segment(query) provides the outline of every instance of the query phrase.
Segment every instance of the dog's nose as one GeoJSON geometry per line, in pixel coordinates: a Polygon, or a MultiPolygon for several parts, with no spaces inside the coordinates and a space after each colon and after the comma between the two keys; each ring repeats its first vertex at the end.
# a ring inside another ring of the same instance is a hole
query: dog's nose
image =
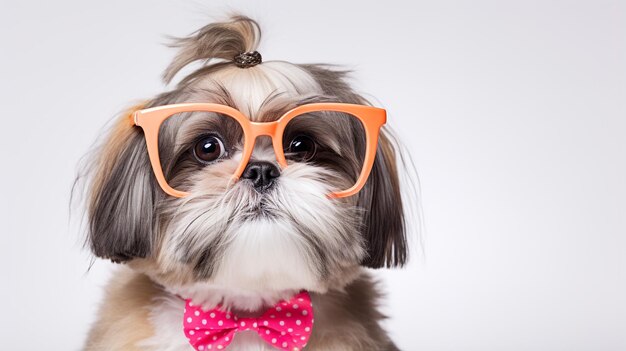
{"type": "Polygon", "coordinates": [[[251,180],[254,187],[259,191],[263,191],[269,188],[273,183],[275,178],[280,177],[280,171],[273,163],[262,161],[257,162],[249,162],[242,174],[241,178],[251,180]]]}

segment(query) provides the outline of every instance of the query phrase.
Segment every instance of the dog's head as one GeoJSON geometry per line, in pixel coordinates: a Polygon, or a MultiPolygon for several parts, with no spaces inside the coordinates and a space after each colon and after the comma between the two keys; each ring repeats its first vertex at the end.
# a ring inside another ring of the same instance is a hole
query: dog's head
{"type": "Polygon", "coordinates": [[[315,102],[335,102],[367,105],[366,101],[348,86],[344,73],[321,65],[300,65],[277,60],[243,68],[232,60],[238,54],[255,51],[260,37],[258,25],[246,17],[234,17],[228,22],[211,24],[176,42],[180,51],[166,71],[163,79],[168,83],[183,68],[192,62],[207,61],[203,66],[181,80],[175,89],[159,95],[121,116],[93,157],[88,203],[89,243],[94,254],[144,271],[165,286],[186,286],[201,283],[225,289],[238,289],[244,291],[325,290],[345,283],[360,266],[377,268],[403,265],[407,257],[404,216],[396,164],[397,149],[384,129],[379,136],[372,169],[363,188],[351,197],[333,198],[326,195],[355,183],[365,148],[365,132],[358,122],[350,118],[323,118],[314,114],[288,126],[282,135],[288,167],[279,167],[270,137],[258,138],[245,169],[236,182],[231,178],[242,159],[243,128],[233,120],[214,113],[181,114],[167,119],[159,129],[158,138],[159,159],[164,176],[172,187],[183,190],[188,194],[183,198],[167,195],[158,183],[148,153],[144,131],[132,123],[134,110],[181,103],[206,102],[230,106],[256,122],[272,122],[294,107],[315,102]]]}

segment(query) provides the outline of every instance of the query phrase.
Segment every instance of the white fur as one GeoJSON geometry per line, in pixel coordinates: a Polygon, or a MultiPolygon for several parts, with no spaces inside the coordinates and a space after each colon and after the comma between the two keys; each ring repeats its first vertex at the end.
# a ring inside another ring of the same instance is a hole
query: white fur
{"type": "Polygon", "coordinates": [[[323,90],[311,75],[298,66],[282,61],[269,61],[251,68],[243,69],[236,67],[226,68],[216,73],[212,80],[204,80],[199,87],[211,89],[217,81],[228,90],[238,109],[253,120],[255,120],[262,104],[268,97],[278,93],[284,93],[291,96],[301,96],[307,94],[322,94],[323,90]]]}

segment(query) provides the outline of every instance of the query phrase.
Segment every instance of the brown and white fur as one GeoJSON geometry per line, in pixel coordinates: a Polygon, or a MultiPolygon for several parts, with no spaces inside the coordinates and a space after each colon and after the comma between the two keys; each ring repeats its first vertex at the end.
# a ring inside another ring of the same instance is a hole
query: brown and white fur
{"type": "MultiPolygon", "coordinates": [[[[238,313],[253,315],[304,288],[311,293],[315,310],[315,325],[307,350],[398,350],[378,323],[384,318],[377,306],[380,294],[365,268],[402,266],[407,258],[405,227],[396,160],[396,147],[385,130],[380,136],[375,163],[365,187],[356,195],[342,199],[328,199],[325,194],[354,178],[353,169],[342,164],[339,157],[357,157],[348,151],[364,147],[356,144],[361,131],[346,122],[329,123],[319,136],[326,147],[324,159],[301,162],[293,161],[283,170],[270,191],[257,192],[248,181],[228,182],[241,154],[236,140],[232,140],[228,155],[217,164],[199,165],[182,146],[199,133],[203,122],[193,118],[168,120],[160,140],[163,150],[172,150],[161,157],[168,177],[180,188],[191,193],[187,198],[177,198],[166,195],[157,184],[150,165],[142,130],[132,124],[127,113],[122,115],[92,155],[87,171],[88,244],[95,255],[121,264],[107,288],[105,299],[85,345],[85,350],[192,350],[182,331],[183,297],[209,308],[220,304],[238,313]]],[[[149,100],[141,107],[147,107],[186,102],[215,102],[232,106],[256,121],[271,121],[298,104],[321,101],[367,104],[345,81],[345,73],[323,65],[306,65],[277,61],[264,62],[252,68],[239,68],[231,61],[235,55],[256,50],[260,37],[259,26],[247,17],[235,16],[226,22],[209,24],[188,37],[176,41],[180,51],[165,73],[164,80],[169,83],[182,68],[193,62],[204,61],[204,65],[180,81],[176,87],[149,100]]],[[[237,333],[230,350],[275,350],[252,332],[237,333]]],[[[251,161],[261,160],[277,163],[270,144],[262,139],[257,141],[251,161]]]]}

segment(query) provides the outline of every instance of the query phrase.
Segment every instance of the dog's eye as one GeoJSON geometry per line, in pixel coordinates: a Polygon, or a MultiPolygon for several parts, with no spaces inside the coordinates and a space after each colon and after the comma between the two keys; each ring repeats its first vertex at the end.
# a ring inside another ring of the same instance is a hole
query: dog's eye
{"type": "Polygon", "coordinates": [[[317,148],[317,144],[309,137],[305,135],[299,135],[294,138],[290,143],[287,149],[287,152],[291,157],[301,161],[307,161],[311,159],[315,154],[317,148]]]}
{"type": "Polygon", "coordinates": [[[204,137],[197,142],[194,147],[194,153],[197,159],[202,162],[206,163],[212,162],[225,155],[225,148],[223,143],[218,137],[214,136],[208,136],[204,137]]]}

